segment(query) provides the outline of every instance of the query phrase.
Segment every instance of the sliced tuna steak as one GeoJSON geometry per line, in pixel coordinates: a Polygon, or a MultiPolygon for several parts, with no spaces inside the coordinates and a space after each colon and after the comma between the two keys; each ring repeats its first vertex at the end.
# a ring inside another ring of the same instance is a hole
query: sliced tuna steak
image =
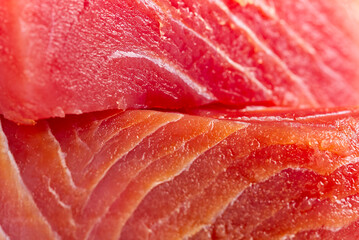
{"type": "Polygon", "coordinates": [[[41,239],[53,239],[57,237],[65,239],[258,239],[305,239],[315,236],[321,236],[325,239],[350,239],[357,231],[359,208],[358,186],[359,182],[359,113],[357,109],[328,110],[324,109],[315,114],[312,110],[303,110],[296,115],[287,113],[286,120],[273,120],[273,116],[284,114],[276,111],[261,112],[261,118],[250,113],[239,121],[220,120],[206,117],[146,110],[112,111],[69,116],[63,119],[40,120],[35,126],[20,126],[2,118],[0,163],[1,171],[0,205],[10,205],[0,211],[0,233],[13,239],[37,238],[35,234],[41,234],[41,239]],[[24,221],[25,216],[31,216],[31,221],[24,221]]]}
{"type": "Polygon", "coordinates": [[[359,103],[358,65],[359,61],[359,33],[356,29],[359,22],[355,14],[358,10],[358,2],[353,0],[313,1],[260,0],[248,1],[220,0],[182,1],[156,0],[64,0],[9,0],[0,2],[0,111],[5,117],[19,122],[30,123],[34,120],[72,113],[88,112],[108,109],[149,108],[175,109],[212,103],[241,106],[254,105],[276,105],[302,107],[355,105],[359,103]]]}

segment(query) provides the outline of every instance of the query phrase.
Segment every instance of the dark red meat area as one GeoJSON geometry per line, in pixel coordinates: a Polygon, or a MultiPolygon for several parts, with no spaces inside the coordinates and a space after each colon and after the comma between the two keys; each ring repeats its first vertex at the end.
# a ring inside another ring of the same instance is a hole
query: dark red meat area
{"type": "Polygon", "coordinates": [[[24,0],[9,0],[0,3],[0,27],[0,86],[2,90],[0,97],[0,110],[6,117],[19,122],[29,123],[33,120],[72,113],[78,113],[109,109],[150,108],[174,109],[199,106],[210,103],[219,103],[226,106],[270,105],[300,107],[356,105],[359,101],[358,86],[359,38],[355,31],[358,21],[354,14],[359,5],[353,1],[274,1],[203,1],[152,1],[140,0],[82,1],[68,0],[64,1],[32,0],[31,4],[24,0]]]}

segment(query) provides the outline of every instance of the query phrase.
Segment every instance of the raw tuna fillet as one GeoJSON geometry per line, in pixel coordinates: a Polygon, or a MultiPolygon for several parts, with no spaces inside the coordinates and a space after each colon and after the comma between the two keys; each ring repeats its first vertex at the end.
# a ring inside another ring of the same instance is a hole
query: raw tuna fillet
{"type": "Polygon", "coordinates": [[[66,113],[78,113],[109,109],[152,108],[175,109],[212,103],[241,106],[254,105],[275,105],[299,107],[356,105],[359,101],[358,67],[359,61],[359,32],[357,26],[359,22],[355,14],[359,11],[358,0],[316,0],[291,1],[285,0],[202,0],[198,1],[186,0],[35,0],[2,0],[0,6],[0,111],[5,117],[19,122],[30,123],[34,120],[55,116],[62,116],[66,113]]]}
{"type": "Polygon", "coordinates": [[[59,237],[63,239],[216,239],[355,239],[359,237],[358,225],[359,221],[359,113],[357,109],[323,110],[317,114],[309,110],[303,110],[295,115],[272,111],[266,113],[249,113],[239,121],[220,120],[206,117],[146,110],[111,111],[70,116],[62,119],[41,120],[34,126],[21,126],[2,118],[0,133],[0,205],[5,207],[0,208],[0,234],[15,239],[40,239],[53,239],[59,237]]]}

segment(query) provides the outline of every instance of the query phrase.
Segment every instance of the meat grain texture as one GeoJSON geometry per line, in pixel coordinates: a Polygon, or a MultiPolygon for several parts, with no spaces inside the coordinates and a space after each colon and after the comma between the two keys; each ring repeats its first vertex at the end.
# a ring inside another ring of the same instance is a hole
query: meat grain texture
{"type": "Polygon", "coordinates": [[[309,1],[261,0],[180,0],[83,0],[9,0],[0,2],[0,125],[0,239],[119,239],[123,240],[144,239],[359,239],[359,34],[357,30],[359,3],[354,0],[309,1]]]}
{"type": "Polygon", "coordinates": [[[261,0],[249,1],[219,0],[181,1],[159,0],[30,0],[7,0],[0,3],[0,86],[3,90],[0,96],[0,111],[5,117],[18,122],[31,123],[37,119],[111,109],[142,109],[147,108],[178,109],[214,103],[240,107],[254,105],[304,107],[328,107],[357,105],[359,101],[358,67],[359,61],[359,35],[356,29],[359,22],[356,15],[359,5],[356,0],[319,0],[313,1],[261,0]]]}

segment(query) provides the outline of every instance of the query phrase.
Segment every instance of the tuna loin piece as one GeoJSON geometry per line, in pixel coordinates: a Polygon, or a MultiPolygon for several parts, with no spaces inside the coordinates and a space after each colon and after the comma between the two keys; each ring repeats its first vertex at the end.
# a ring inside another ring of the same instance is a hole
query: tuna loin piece
{"type": "Polygon", "coordinates": [[[39,0],[8,0],[0,2],[0,111],[5,117],[19,122],[23,122],[72,113],[88,112],[116,108],[154,108],[175,109],[212,103],[243,106],[257,104],[294,106],[298,107],[355,105],[359,103],[358,69],[359,59],[359,34],[356,30],[358,22],[354,13],[358,11],[357,1],[321,0],[314,1],[260,0],[251,1],[209,0],[194,1],[188,0],[175,1],[159,0],[69,0],[61,1],[39,0]]]}
{"type": "Polygon", "coordinates": [[[67,239],[175,239],[187,237],[191,239],[231,238],[236,239],[275,239],[287,236],[300,239],[316,236],[325,238],[350,239],[354,234],[358,235],[359,192],[359,112],[355,109],[323,110],[316,114],[311,111],[302,110],[299,117],[288,116],[272,120],[274,115],[279,116],[283,113],[267,112],[268,117],[247,115],[239,121],[220,120],[204,117],[144,110],[111,111],[71,116],[61,119],[41,120],[34,126],[19,126],[5,119],[1,119],[0,174],[4,186],[0,188],[0,205],[14,200],[14,194],[18,192],[17,201],[22,201],[13,212],[11,208],[0,208],[0,233],[18,240],[27,233],[42,231],[42,239],[52,239],[58,236],[67,239]],[[28,212],[33,217],[32,221],[20,223],[15,231],[10,222],[28,212]]]}

